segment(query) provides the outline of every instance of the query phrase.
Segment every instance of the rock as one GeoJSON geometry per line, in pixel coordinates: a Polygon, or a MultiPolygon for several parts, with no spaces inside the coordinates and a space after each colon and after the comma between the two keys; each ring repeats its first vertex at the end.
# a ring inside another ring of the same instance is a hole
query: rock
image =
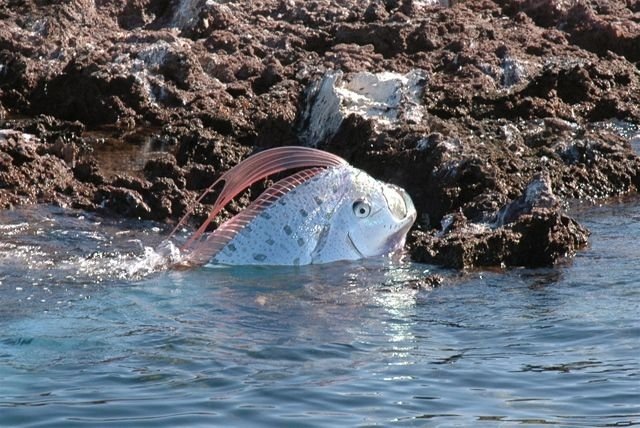
{"type": "Polygon", "coordinates": [[[152,181],[157,178],[162,177],[170,178],[175,182],[180,183],[183,188],[186,184],[186,183],[182,169],[177,164],[175,159],[172,155],[166,154],[163,157],[151,159],[145,163],[143,171],[147,179],[152,181]]]}
{"type": "Polygon", "coordinates": [[[0,205],[6,207],[21,203],[51,202],[65,207],[77,201],[86,203],[91,190],[81,183],[77,182],[71,169],[62,159],[45,152],[41,154],[42,142],[33,135],[14,130],[6,129],[0,131],[0,189],[4,190],[0,195],[0,205]]]}
{"type": "Polygon", "coordinates": [[[523,194],[518,198],[504,206],[497,212],[495,221],[491,227],[500,227],[515,221],[521,216],[532,213],[534,210],[545,209],[556,211],[560,209],[561,205],[551,188],[551,181],[548,175],[537,173],[527,186],[523,194]]]}
{"type": "Polygon", "coordinates": [[[441,286],[444,281],[445,280],[443,276],[436,274],[431,274],[422,278],[403,280],[403,286],[412,288],[416,290],[430,290],[437,287],[441,286]]]}
{"type": "Polygon", "coordinates": [[[369,5],[365,11],[363,16],[365,21],[368,22],[382,21],[388,18],[389,14],[383,2],[381,1],[372,1],[369,5]]]}
{"type": "Polygon", "coordinates": [[[462,212],[443,217],[440,231],[434,233],[416,232],[410,238],[413,259],[423,262],[439,264],[460,269],[482,266],[516,266],[535,267],[552,265],[563,259],[572,255],[587,244],[589,232],[574,220],[562,213],[561,205],[551,188],[551,181],[548,175],[537,173],[519,197],[505,205],[496,212],[491,222],[470,222],[462,212]]]}
{"type": "Polygon", "coordinates": [[[318,147],[335,135],[344,119],[351,115],[355,115],[371,121],[374,129],[396,127],[403,123],[417,123],[421,121],[424,114],[421,98],[426,84],[426,76],[423,71],[415,70],[403,75],[389,72],[374,74],[366,72],[354,73],[346,76],[340,71],[329,72],[320,80],[311,85],[307,90],[306,103],[301,119],[300,140],[307,146],[318,147]]]}
{"type": "MultiPolygon", "coordinates": [[[[591,200],[637,192],[640,185],[640,159],[637,154],[640,101],[638,6],[634,1],[494,0],[461,2],[404,0],[324,2],[283,1],[233,2],[154,0],[108,2],[23,0],[0,6],[0,127],[0,181],[0,208],[39,201],[175,223],[202,190],[221,174],[257,150],[283,145],[304,144],[330,150],[376,177],[406,188],[414,200],[420,218],[409,240],[414,259],[464,268],[481,266],[546,265],[573,253],[586,242],[586,231],[564,212],[566,200],[591,200]],[[123,158],[112,162],[117,149],[123,158]]],[[[194,222],[203,217],[215,195],[195,207],[194,222]]],[[[218,220],[243,208],[247,195],[218,220]]]]}
{"type": "Polygon", "coordinates": [[[105,183],[106,181],[105,177],[101,173],[97,163],[95,160],[87,160],[79,162],[73,169],[73,172],[76,179],[82,182],[98,185],[105,183]]]}
{"type": "Polygon", "coordinates": [[[570,217],[549,209],[542,209],[520,216],[509,225],[495,229],[472,226],[464,223],[442,235],[414,231],[409,238],[409,246],[412,259],[420,262],[436,264],[458,269],[467,269],[477,267],[503,267],[520,266],[532,268],[552,265],[572,255],[587,244],[589,232],[570,217]]]}
{"type": "Polygon", "coordinates": [[[133,190],[124,188],[107,186],[100,189],[96,194],[96,202],[103,208],[127,217],[134,217],[146,219],[150,218],[151,209],[138,192],[133,190]]]}

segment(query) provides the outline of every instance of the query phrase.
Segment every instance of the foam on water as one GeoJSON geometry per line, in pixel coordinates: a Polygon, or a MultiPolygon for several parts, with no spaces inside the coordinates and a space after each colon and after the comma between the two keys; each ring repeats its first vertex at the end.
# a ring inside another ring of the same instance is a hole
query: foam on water
{"type": "Polygon", "coordinates": [[[5,304],[13,298],[17,302],[38,302],[44,304],[60,304],[74,297],[84,297],[94,288],[103,283],[111,284],[117,281],[134,281],[164,270],[180,260],[179,250],[171,243],[163,241],[163,230],[157,225],[148,222],[120,221],[80,212],[68,211],[48,206],[39,205],[11,211],[0,211],[0,285],[5,304]]]}

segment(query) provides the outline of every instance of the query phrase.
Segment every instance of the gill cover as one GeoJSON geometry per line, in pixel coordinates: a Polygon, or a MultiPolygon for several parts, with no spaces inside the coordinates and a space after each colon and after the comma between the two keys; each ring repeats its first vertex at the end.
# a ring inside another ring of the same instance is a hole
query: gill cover
{"type": "Polygon", "coordinates": [[[407,193],[399,187],[381,182],[363,172],[350,167],[353,177],[343,200],[336,209],[324,233],[323,240],[314,252],[313,263],[324,263],[341,259],[351,260],[384,255],[399,249],[404,245],[406,234],[416,218],[416,212],[412,202],[407,193]]]}

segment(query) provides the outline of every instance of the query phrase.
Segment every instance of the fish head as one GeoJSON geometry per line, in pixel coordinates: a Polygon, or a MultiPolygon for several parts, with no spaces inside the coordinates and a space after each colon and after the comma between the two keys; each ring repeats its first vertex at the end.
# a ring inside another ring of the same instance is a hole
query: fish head
{"type": "Polygon", "coordinates": [[[353,246],[354,251],[362,257],[374,257],[388,254],[400,249],[404,246],[406,235],[416,219],[417,215],[413,202],[407,192],[400,187],[377,180],[364,172],[354,168],[356,172],[351,188],[342,200],[342,204],[339,215],[347,230],[347,244],[353,246]]]}

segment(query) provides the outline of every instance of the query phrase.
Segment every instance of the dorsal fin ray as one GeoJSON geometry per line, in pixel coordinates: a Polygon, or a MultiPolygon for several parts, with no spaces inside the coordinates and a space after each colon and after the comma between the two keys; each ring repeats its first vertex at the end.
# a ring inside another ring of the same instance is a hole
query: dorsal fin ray
{"type": "Polygon", "coordinates": [[[266,190],[254,201],[241,212],[221,225],[204,240],[195,243],[193,250],[189,255],[189,260],[194,263],[199,264],[203,264],[215,257],[235,236],[258,216],[268,207],[277,201],[283,196],[292,190],[324,170],[321,168],[313,168],[301,171],[282,179],[266,190]]]}
{"type": "Polygon", "coordinates": [[[324,151],[307,147],[291,146],[287,146],[269,149],[251,156],[238,164],[225,173],[203,192],[179,222],[169,236],[172,237],[187,220],[191,215],[195,206],[199,202],[220,183],[224,181],[224,186],[220,192],[207,218],[182,247],[183,250],[189,248],[196,240],[200,238],[215,217],[233,198],[256,182],[269,176],[290,169],[308,167],[326,167],[346,165],[346,161],[338,156],[324,151]]]}

